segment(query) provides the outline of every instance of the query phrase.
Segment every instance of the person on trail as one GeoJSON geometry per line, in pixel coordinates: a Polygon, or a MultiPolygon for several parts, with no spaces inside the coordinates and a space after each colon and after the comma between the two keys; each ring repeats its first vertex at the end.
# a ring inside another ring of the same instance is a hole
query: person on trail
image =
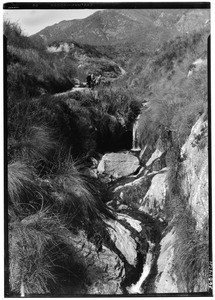
{"type": "Polygon", "coordinates": [[[95,85],[95,78],[94,74],[91,74],[91,85],[92,91],[94,89],[95,85]]]}
{"type": "Polygon", "coordinates": [[[88,74],[87,79],[87,84],[89,88],[91,88],[92,74],[88,74]]]}
{"type": "Polygon", "coordinates": [[[101,81],[101,73],[100,75],[96,77],[95,85],[99,85],[101,81]]]}

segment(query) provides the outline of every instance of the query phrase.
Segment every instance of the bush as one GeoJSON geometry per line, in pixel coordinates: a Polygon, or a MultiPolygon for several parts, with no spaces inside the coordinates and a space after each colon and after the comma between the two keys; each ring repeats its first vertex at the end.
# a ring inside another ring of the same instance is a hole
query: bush
{"type": "Polygon", "coordinates": [[[7,43],[10,44],[12,44],[17,47],[22,48],[29,48],[34,46],[30,39],[24,35],[20,27],[17,23],[13,23],[8,20],[5,20],[4,23],[4,34],[7,39],[7,43]]]}

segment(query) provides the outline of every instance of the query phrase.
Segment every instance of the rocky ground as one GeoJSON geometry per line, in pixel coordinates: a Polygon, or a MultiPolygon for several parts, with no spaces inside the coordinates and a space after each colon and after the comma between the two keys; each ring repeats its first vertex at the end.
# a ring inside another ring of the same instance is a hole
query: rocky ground
{"type": "MultiPolygon", "coordinates": [[[[101,252],[97,253],[93,245],[85,239],[84,234],[80,238],[86,249],[86,263],[92,281],[86,291],[87,294],[118,294],[177,293],[181,291],[177,283],[177,278],[172,269],[174,258],[174,251],[173,247],[176,237],[174,226],[169,229],[165,206],[165,202],[168,192],[168,184],[167,179],[168,169],[163,158],[163,152],[156,149],[145,164],[140,163],[140,153],[124,152],[104,154],[100,161],[95,160],[91,172],[108,184],[114,195],[112,200],[107,203],[109,207],[117,212],[115,221],[105,221],[109,229],[110,243],[102,247],[101,252]]],[[[183,159],[183,168],[186,175],[183,184],[185,191],[189,196],[189,201],[192,208],[192,212],[197,221],[197,227],[201,228],[204,218],[208,213],[208,186],[207,177],[208,173],[207,154],[207,122],[203,115],[194,126],[188,139],[180,151],[183,159]]]]}

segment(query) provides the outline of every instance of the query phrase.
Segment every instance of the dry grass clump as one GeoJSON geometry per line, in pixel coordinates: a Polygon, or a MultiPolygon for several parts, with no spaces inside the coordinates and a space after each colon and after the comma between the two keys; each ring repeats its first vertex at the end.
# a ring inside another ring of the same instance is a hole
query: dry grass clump
{"type": "Polygon", "coordinates": [[[177,238],[174,245],[174,270],[183,285],[180,285],[186,287],[184,291],[190,293],[203,291],[207,292],[209,287],[208,281],[209,275],[209,247],[208,224],[208,220],[205,220],[205,225],[202,229],[197,231],[195,222],[190,211],[189,212],[187,208],[187,212],[183,211],[183,213],[179,215],[180,220],[175,221],[176,223],[176,232],[177,238]]]}
{"type": "Polygon", "coordinates": [[[70,293],[74,294],[76,290],[82,290],[85,285],[85,279],[86,271],[81,258],[81,253],[76,253],[76,246],[67,237],[73,233],[77,233],[79,229],[83,229],[92,236],[96,233],[101,232],[105,232],[105,224],[102,220],[103,216],[111,218],[114,217],[103,201],[104,195],[102,189],[95,185],[93,181],[86,176],[81,174],[81,172],[72,160],[68,160],[59,165],[58,173],[54,173],[43,178],[39,178],[36,174],[34,169],[29,167],[24,163],[20,161],[10,163],[8,169],[9,218],[9,273],[10,289],[9,294],[23,294],[27,295],[36,294],[64,293],[66,288],[65,284],[70,286],[70,293]]]}
{"type": "Polygon", "coordinates": [[[22,139],[16,139],[12,137],[8,139],[8,143],[9,147],[8,152],[9,161],[11,161],[15,158],[19,158],[38,168],[40,164],[47,164],[52,162],[54,157],[59,150],[60,146],[56,139],[54,130],[51,128],[41,124],[40,126],[29,126],[23,134],[22,139]]]}
{"type": "Polygon", "coordinates": [[[97,183],[91,178],[81,173],[80,166],[77,168],[75,163],[70,160],[66,162],[66,167],[61,166],[58,174],[56,174],[52,182],[55,189],[54,195],[55,199],[55,204],[57,205],[58,209],[63,215],[68,217],[73,224],[79,225],[84,224],[88,226],[88,224],[92,223],[96,220],[101,220],[101,217],[104,216],[108,218],[112,218],[114,217],[110,210],[106,206],[104,197],[107,196],[101,186],[97,183]]]}
{"type": "MultiPolygon", "coordinates": [[[[73,275],[76,271],[73,267],[81,263],[78,259],[74,251],[74,247],[63,238],[68,231],[56,215],[50,215],[43,211],[24,219],[20,222],[14,222],[9,225],[9,254],[10,262],[9,266],[10,272],[10,286],[11,292],[17,295],[24,295],[26,296],[36,294],[48,294],[55,290],[55,285],[60,283],[58,277],[65,273],[72,281],[73,275]]],[[[84,276],[82,273],[82,281],[84,281],[84,276]]]]}
{"type": "Polygon", "coordinates": [[[32,168],[30,168],[22,162],[18,161],[9,164],[8,169],[8,187],[9,205],[11,205],[17,213],[26,215],[32,212],[34,213],[42,207],[44,203],[48,196],[35,182],[35,175],[32,168]]]}

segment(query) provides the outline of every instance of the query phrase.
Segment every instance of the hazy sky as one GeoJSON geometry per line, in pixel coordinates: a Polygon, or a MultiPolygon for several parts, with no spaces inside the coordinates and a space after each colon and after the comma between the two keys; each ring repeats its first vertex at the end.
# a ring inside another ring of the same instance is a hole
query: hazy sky
{"type": "Polygon", "coordinates": [[[23,31],[26,35],[30,35],[36,33],[46,27],[54,24],[59,22],[63,20],[80,19],[84,18],[90,15],[98,10],[95,9],[70,9],[62,10],[64,9],[54,10],[53,9],[47,10],[42,10],[38,9],[32,10],[17,10],[4,10],[4,19],[8,19],[13,22],[17,22],[21,27],[23,31]]]}

